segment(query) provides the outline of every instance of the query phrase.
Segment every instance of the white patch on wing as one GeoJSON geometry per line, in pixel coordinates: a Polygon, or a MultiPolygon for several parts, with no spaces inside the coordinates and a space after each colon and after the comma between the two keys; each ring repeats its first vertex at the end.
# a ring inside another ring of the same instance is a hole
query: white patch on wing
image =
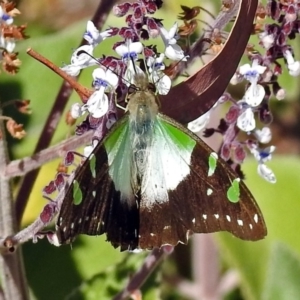
{"type": "MultiPolygon", "coordinates": [[[[151,150],[149,152],[148,163],[142,184],[142,193],[143,197],[146,201],[146,206],[150,207],[155,203],[168,202],[168,191],[175,190],[182,180],[190,174],[190,168],[191,156],[196,143],[197,142],[188,137],[186,137],[192,141],[189,143],[183,143],[169,128],[165,126],[166,122],[160,121],[159,116],[155,124],[155,132],[151,150]]],[[[180,130],[173,126],[166,123],[174,129],[175,132],[180,130]]]]}

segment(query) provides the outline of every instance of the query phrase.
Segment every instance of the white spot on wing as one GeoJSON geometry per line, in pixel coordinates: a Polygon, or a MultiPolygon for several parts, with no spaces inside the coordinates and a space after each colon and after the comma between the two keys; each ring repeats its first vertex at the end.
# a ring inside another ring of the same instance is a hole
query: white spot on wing
{"type": "Polygon", "coordinates": [[[218,219],[219,219],[219,214],[214,214],[215,218],[218,219]]]}
{"type": "Polygon", "coordinates": [[[256,214],[255,213],[254,218],[255,223],[258,223],[258,215],[256,214]]]}
{"type": "Polygon", "coordinates": [[[205,214],[203,214],[202,217],[206,220],[207,219],[207,215],[205,214]]]}
{"type": "Polygon", "coordinates": [[[168,225],[167,225],[166,226],[165,225],[163,229],[165,229],[163,230],[169,229],[172,227],[168,225]]]}
{"type": "Polygon", "coordinates": [[[74,227],[74,222],[72,222],[70,227],[71,227],[72,230],[74,227]]]}
{"type": "Polygon", "coordinates": [[[207,196],[210,196],[213,192],[214,191],[210,188],[208,188],[207,191],[207,196]]]}
{"type": "Polygon", "coordinates": [[[82,219],[81,217],[78,221],[78,224],[81,224],[82,220],[82,219]]]}
{"type": "Polygon", "coordinates": [[[195,224],[195,218],[193,218],[192,221],[193,224],[195,224]]]}
{"type": "Polygon", "coordinates": [[[85,219],[85,221],[89,221],[89,216],[86,216],[85,219]]]}
{"type": "Polygon", "coordinates": [[[231,217],[228,215],[226,215],[226,220],[227,218],[228,222],[231,222],[231,217]]]}
{"type": "Polygon", "coordinates": [[[238,218],[237,222],[239,226],[243,226],[243,221],[239,219],[238,218]]]}
{"type": "Polygon", "coordinates": [[[155,236],[155,234],[154,233],[150,233],[150,236],[155,236]]]}
{"type": "Polygon", "coordinates": [[[249,224],[250,229],[252,230],[253,228],[252,224],[249,224]]]}

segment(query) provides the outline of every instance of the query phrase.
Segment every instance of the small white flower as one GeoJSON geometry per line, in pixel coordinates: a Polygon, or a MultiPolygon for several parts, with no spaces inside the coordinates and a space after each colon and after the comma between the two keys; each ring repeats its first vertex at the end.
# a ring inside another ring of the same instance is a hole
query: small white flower
{"type": "Polygon", "coordinates": [[[118,85],[118,80],[119,82],[118,76],[109,69],[104,70],[103,68],[97,68],[93,71],[92,75],[94,80],[93,82],[96,89],[100,89],[104,87],[104,89],[113,90],[115,90],[118,85]]]}
{"type": "Polygon", "coordinates": [[[100,89],[102,90],[95,91],[90,97],[87,102],[83,107],[83,111],[88,110],[92,117],[97,118],[99,118],[106,114],[106,113],[108,110],[109,105],[108,102],[108,98],[106,94],[104,94],[104,90],[100,89]]]}
{"type": "Polygon", "coordinates": [[[237,126],[242,130],[246,132],[249,132],[255,129],[256,124],[254,116],[254,114],[251,108],[246,108],[244,112],[241,114],[239,116],[237,120],[237,126]]]}
{"type": "Polygon", "coordinates": [[[271,183],[275,183],[276,182],[276,178],[272,170],[265,165],[265,162],[270,161],[272,157],[272,153],[274,152],[276,148],[275,146],[271,146],[267,148],[263,149],[261,149],[255,144],[248,145],[250,151],[254,156],[254,157],[258,162],[258,166],[257,170],[259,175],[266,180],[271,183]]]}
{"type": "Polygon", "coordinates": [[[0,23],[1,21],[1,20],[7,24],[7,25],[11,25],[13,22],[13,18],[11,16],[4,12],[4,11],[0,5],[0,23]]]}
{"type": "Polygon", "coordinates": [[[294,77],[299,76],[300,72],[300,63],[299,61],[295,61],[293,64],[289,64],[288,66],[289,72],[290,75],[294,77]]]}
{"type": "Polygon", "coordinates": [[[164,66],[163,61],[165,56],[164,54],[160,54],[160,56],[155,58],[153,57],[148,57],[147,62],[148,69],[149,73],[149,78],[150,82],[154,83],[156,87],[157,91],[160,95],[164,95],[168,94],[169,91],[172,83],[170,78],[161,71],[165,69],[165,64],[164,66]]]}
{"type": "Polygon", "coordinates": [[[78,103],[74,103],[76,104],[73,104],[70,110],[71,117],[74,119],[76,119],[82,115],[81,105],[78,103]]]}
{"type": "Polygon", "coordinates": [[[126,63],[127,61],[127,68],[124,75],[124,80],[126,85],[128,86],[135,83],[134,81],[135,75],[140,73],[144,73],[139,66],[138,66],[134,63],[138,58],[138,54],[139,54],[143,51],[143,47],[142,43],[138,42],[132,42],[131,39],[127,39],[125,44],[122,44],[117,47],[116,47],[115,51],[119,54],[126,63]]]}
{"type": "Polygon", "coordinates": [[[251,84],[247,90],[246,91],[243,99],[244,99],[247,104],[253,107],[255,107],[261,104],[262,100],[263,100],[265,95],[265,91],[264,87],[258,84],[251,84]]]}
{"type": "Polygon", "coordinates": [[[273,171],[268,167],[265,164],[261,163],[258,166],[257,170],[259,175],[266,180],[271,183],[276,183],[276,177],[273,171]]]}
{"type": "Polygon", "coordinates": [[[268,143],[271,141],[272,135],[271,131],[269,127],[263,127],[261,130],[257,129],[254,133],[258,141],[261,143],[267,144],[268,143]]]}
{"type": "Polygon", "coordinates": [[[249,65],[251,64],[246,64],[240,67],[239,69],[239,73],[244,76],[244,78],[250,82],[251,84],[247,90],[245,94],[245,100],[249,105],[254,107],[259,105],[263,99],[265,95],[265,91],[263,87],[261,85],[257,84],[257,82],[261,74],[263,74],[266,69],[265,65],[264,67],[259,65],[257,60],[256,59],[252,61],[252,66],[249,65]]]}
{"type": "Polygon", "coordinates": [[[71,64],[63,67],[61,69],[71,76],[77,76],[80,72],[81,69],[98,64],[96,60],[93,56],[93,51],[94,47],[91,45],[85,45],[80,47],[74,51],[71,57],[71,64]]]}
{"type": "Polygon", "coordinates": [[[267,50],[271,48],[274,44],[275,41],[274,34],[267,34],[267,32],[261,32],[263,33],[259,34],[259,37],[261,41],[261,45],[267,50]]]}
{"type": "Polygon", "coordinates": [[[254,82],[257,83],[258,79],[261,74],[263,74],[267,67],[259,65],[257,60],[255,58],[252,63],[252,66],[249,65],[251,64],[247,64],[240,66],[239,71],[240,74],[244,76],[245,79],[252,83],[254,82]]]}
{"type": "Polygon", "coordinates": [[[159,28],[161,36],[165,46],[165,53],[166,57],[172,60],[176,61],[181,60],[185,61],[187,60],[187,56],[185,56],[183,51],[179,45],[177,45],[176,36],[178,25],[176,21],[169,31],[167,31],[164,27],[160,26],[159,28]]]}
{"type": "Polygon", "coordinates": [[[136,60],[137,60],[138,56],[138,54],[142,53],[143,49],[143,47],[142,43],[138,42],[132,42],[131,39],[127,39],[125,44],[122,44],[115,48],[115,50],[117,53],[117,54],[121,56],[123,60],[127,61],[131,61],[131,59],[136,60]]]}
{"type": "Polygon", "coordinates": [[[295,61],[293,56],[291,52],[292,51],[287,50],[283,52],[283,54],[287,62],[288,70],[289,68],[289,73],[290,75],[295,77],[299,75],[300,73],[300,63],[299,61],[295,61]]]}
{"type": "Polygon", "coordinates": [[[4,38],[4,37],[0,35],[0,48],[4,48],[10,53],[12,53],[13,52],[16,45],[15,40],[10,38],[4,38]]]}
{"type": "Polygon", "coordinates": [[[92,45],[96,46],[108,37],[110,37],[112,30],[109,30],[111,29],[101,32],[99,32],[97,28],[95,26],[92,21],[88,21],[87,24],[86,32],[84,34],[83,38],[91,45],[92,45]]]}
{"type": "Polygon", "coordinates": [[[256,160],[260,163],[264,163],[271,160],[272,156],[272,153],[275,151],[276,147],[274,146],[273,145],[264,149],[261,149],[256,145],[250,149],[250,151],[253,155],[256,160]]]}
{"type": "Polygon", "coordinates": [[[88,110],[92,117],[97,118],[101,117],[107,113],[109,107],[108,98],[104,91],[109,91],[113,90],[117,87],[118,83],[118,77],[109,69],[105,70],[101,68],[98,68],[93,71],[94,85],[96,90],[90,97],[87,102],[82,108],[84,110],[88,110]]]}
{"type": "Polygon", "coordinates": [[[166,56],[162,53],[158,56],[160,57],[151,57],[151,56],[147,58],[147,64],[149,73],[151,73],[155,71],[160,71],[165,69],[165,65],[164,65],[163,61],[165,57],[166,56]]]}
{"type": "Polygon", "coordinates": [[[71,116],[75,118],[81,116],[87,111],[91,114],[91,116],[95,118],[99,118],[106,114],[109,107],[108,98],[105,92],[114,90],[118,84],[118,77],[109,69],[105,70],[101,68],[98,68],[93,71],[93,83],[96,90],[94,92],[90,97],[86,103],[80,107],[80,104],[74,104],[71,109],[71,116]]]}

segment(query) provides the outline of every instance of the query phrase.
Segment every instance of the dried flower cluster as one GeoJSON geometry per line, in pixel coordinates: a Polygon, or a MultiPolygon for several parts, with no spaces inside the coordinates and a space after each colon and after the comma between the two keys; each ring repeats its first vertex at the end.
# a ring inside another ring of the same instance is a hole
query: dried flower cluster
{"type": "MultiPolygon", "coordinates": [[[[15,3],[5,0],[1,0],[0,3],[0,62],[4,71],[10,75],[14,75],[18,72],[21,62],[18,58],[18,53],[14,52],[16,41],[21,40],[27,38],[25,32],[26,26],[24,25],[19,26],[13,25],[14,17],[18,16],[21,12],[15,7],[15,3]]],[[[23,124],[17,124],[16,121],[9,117],[1,116],[0,119],[4,120],[8,120],[6,123],[6,127],[11,136],[18,139],[22,139],[26,134],[23,128],[23,124]]],[[[20,112],[26,114],[30,113],[29,107],[29,100],[18,100],[5,103],[6,106],[13,103],[20,112]]]]}
{"type": "Polygon", "coordinates": [[[16,45],[16,41],[21,40],[27,38],[25,33],[26,25],[16,26],[18,25],[13,25],[14,17],[20,14],[20,11],[15,7],[15,3],[5,0],[1,0],[0,3],[0,61],[2,65],[2,69],[6,72],[10,74],[16,74],[20,66],[21,62],[18,58],[18,53],[13,52],[16,45]]]}

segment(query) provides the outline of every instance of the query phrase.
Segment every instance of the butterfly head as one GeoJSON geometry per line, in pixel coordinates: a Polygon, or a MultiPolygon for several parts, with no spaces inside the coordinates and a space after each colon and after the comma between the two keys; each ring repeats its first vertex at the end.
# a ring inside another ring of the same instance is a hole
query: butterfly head
{"type": "Polygon", "coordinates": [[[128,97],[129,103],[128,101],[127,109],[129,112],[132,119],[137,119],[137,115],[144,114],[145,110],[149,113],[149,118],[152,119],[158,114],[159,103],[158,99],[154,93],[156,87],[151,83],[150,83],[147,76],[143,73],[136,73],[133,79],[134,85],[132,85],[133,93],[128,97]]]}

